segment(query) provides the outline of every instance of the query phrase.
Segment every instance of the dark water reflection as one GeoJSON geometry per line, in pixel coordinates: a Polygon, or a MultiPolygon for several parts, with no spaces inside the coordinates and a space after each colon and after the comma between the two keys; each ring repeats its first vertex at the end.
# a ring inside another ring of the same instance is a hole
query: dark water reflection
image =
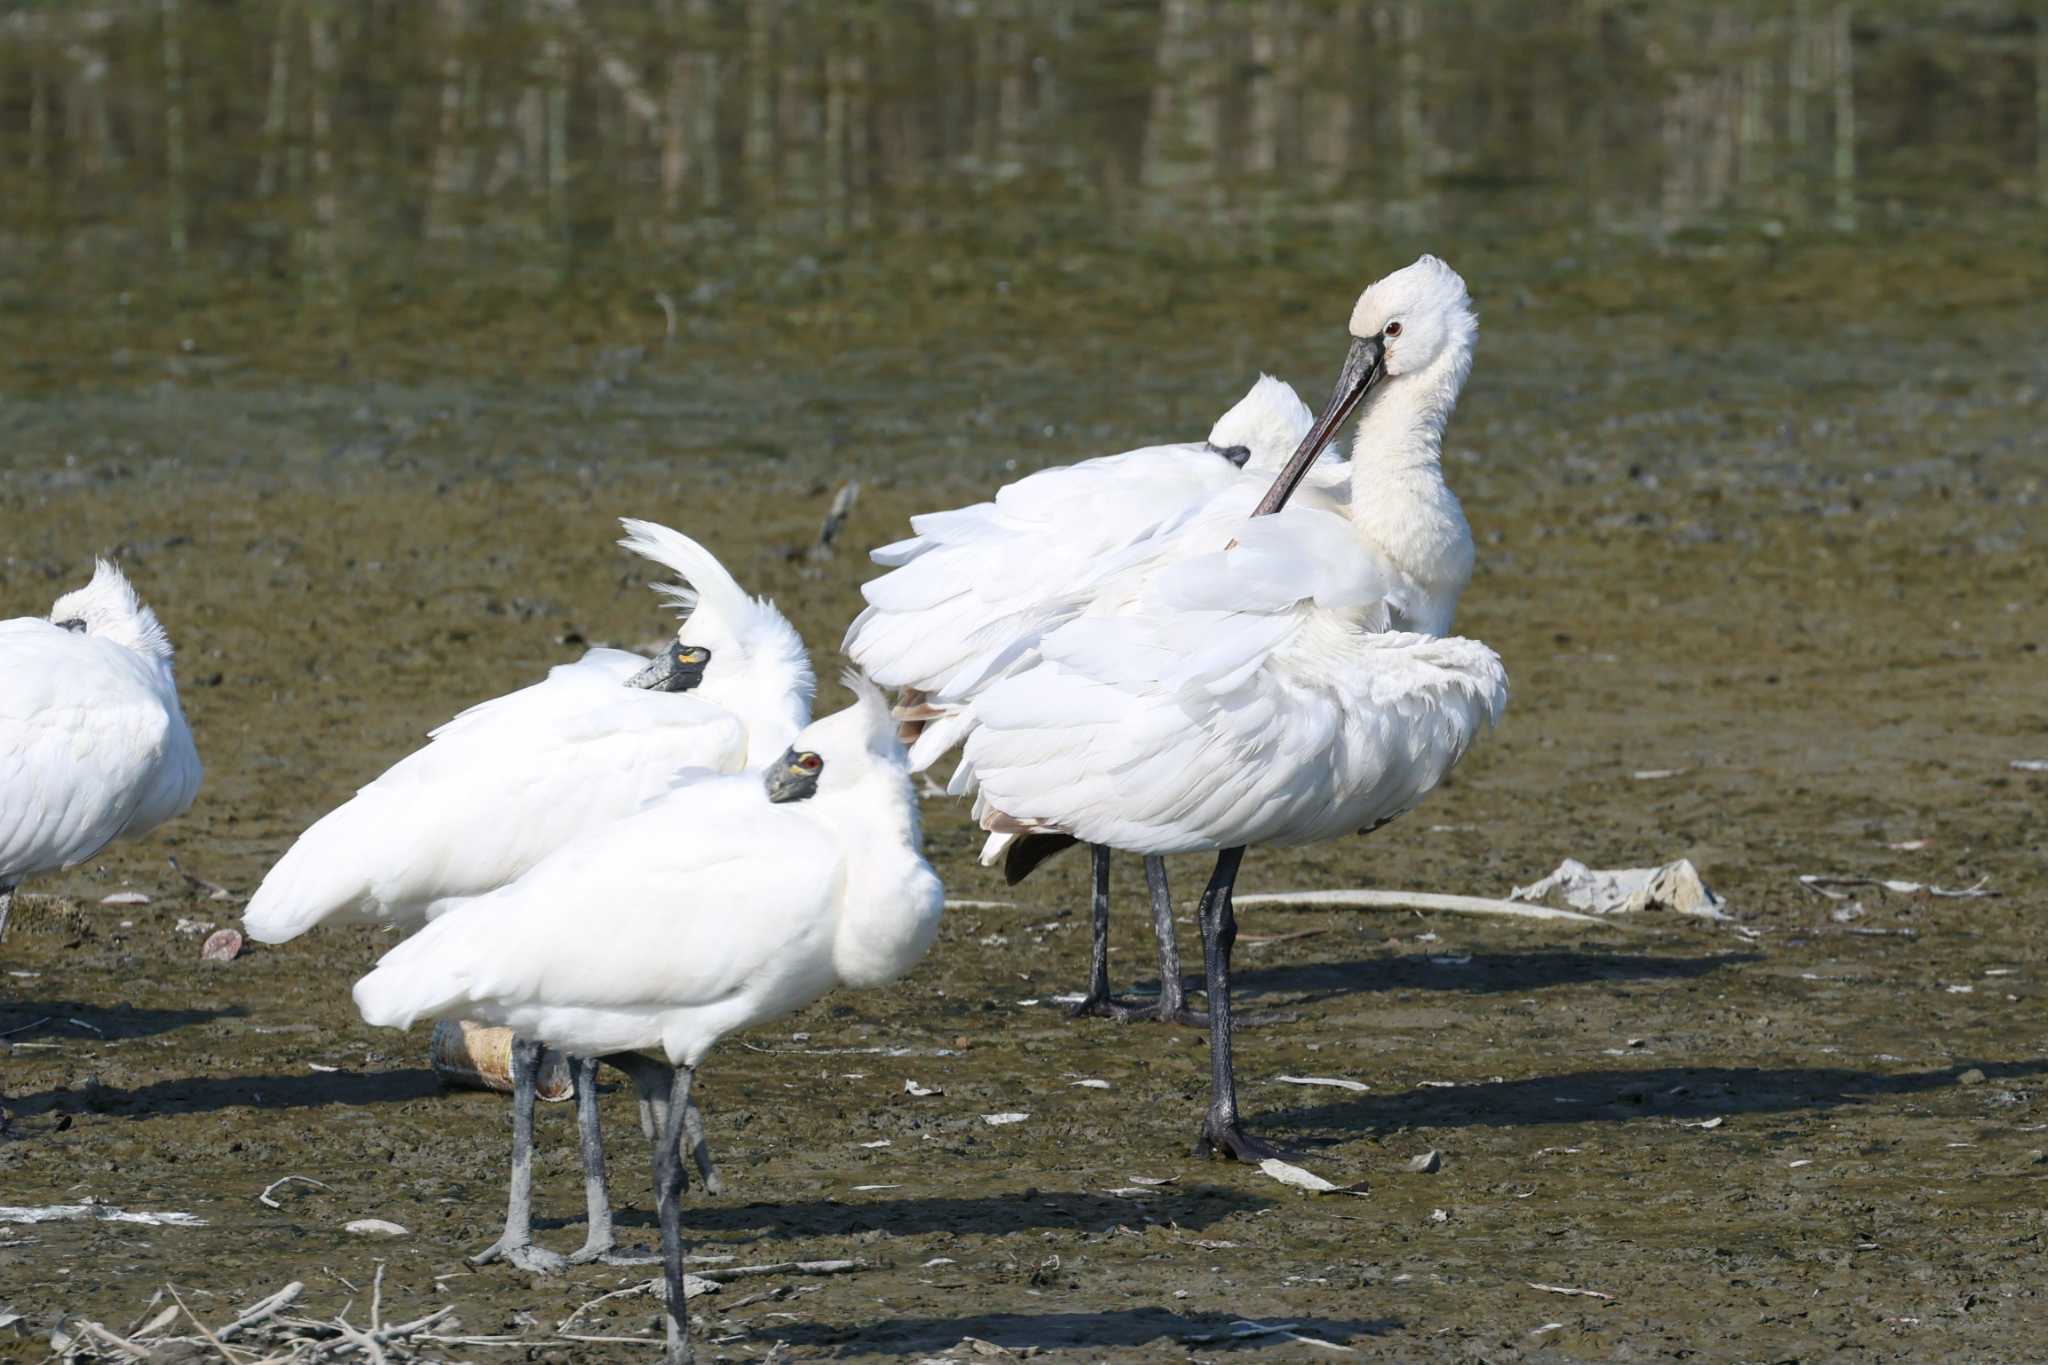
{"type": "Polygon", "coordinates": [[[1180,318],[1213,333],[1236,311],[1321,326],[1320,295],[1430,246],[1522,283],[1608,260],[1727,240],[1748,247],[1822,234],[1897,235],[1973,223],[1994,236],[2036,232],[2048,185],[2048,21],[2022,3],[1558,4],[1176,0],[1114,4],[985,0],[845,6],[784,0],[286,1],[14,5],[0,30],[0,382],[33,389],[93,379],[204,378],[218,368],[319,376],[471,371],[511,378],[624,343],[843,356],[944,351],[950,366],[1029,370],[1077,339],[1180,318]]]}

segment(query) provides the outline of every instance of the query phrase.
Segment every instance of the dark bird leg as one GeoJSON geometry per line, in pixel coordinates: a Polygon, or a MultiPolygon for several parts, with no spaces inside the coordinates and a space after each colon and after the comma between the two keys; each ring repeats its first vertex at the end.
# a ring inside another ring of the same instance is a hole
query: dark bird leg
{"type": "Polygon", "coordinates": [[[1093,880],[1091,962],[1089,985],[1086,996],[1069,1010],[1070,1017],[1098,1016],[1125,1022],[1137,1015],[1135,1008],[1112,998],[1109,984],[1108,961],[1111,850],[1104,845],[1091,844],[1093,880]]]}
{"type": "Polygon", "coordinates": [[[1231,889],[1245,850],[1241,847],[1221,850],[1199,908],[1203,934],[1210,1020],[1212,1095],[1193,1154],[1208,1155],[1221,1151],[1240,1160],[1254,1163],[1280,1154],[1276,1147],[1243,1131],[1238,1110],[1234,1082],[1229,965],[1236,932],[1231,889]]]}
{"type": "MultiPolygon", "coordinates": [[[[636,1087],[642,1132],[650,1141],[667,1126],[670,1085],[667,1067],[639,1053],[623,1052],[603,1056],[600,1060],[630,1078],[636,1087]]],[[[704,1133],[702,1116],[693,1102],[685,1118],[684,1133],[706,1191],[713,1195],[723,1193],[723,1182],[713,1162],[704,1133]]]]}
{"type": "Polygon", "coordinates": [[[723,1181],[712,1160],[700,1110],[693,1099],[684,1110],[684,1141],[688,1144],[705,1190],[710,1195],[722,1195],[724,1188],[723,1181]]]}
{"type": "Polygon", "coordinates": [[[685,1254],[680,1225],[680,1198],[688,1182],[681,1153],[694,1070],[687,1066],[673,1068],[666,1124],[653,1145],[654,1182],[660,1228],[665,1289],[666,1365],[689,1365],[695,1358],[688,1334],[688,1313],[684,1264],[685,1254]]]}
{"type": "Polygon", "coordinates": [[[1210,1022],[1208,1013],[1191,1010],[1187,1005],[1172,904],[1164,860],[1157,856],[1147,856],[1144,860],[1157,943],[1161,986],[1160,998],[1150,1016],[1161,1022],[1177,1023],[1205,1029],[1210,1022]]]}
{"type": "Polygon", "coordinates": [[[514,1083],[512,1164],[508,1192],[508,1210],[504,1231],[495,1243],[470,1258],[471,1263],[480,1265],[502,1260],[520,1269],[539,1274],[558,1273],[567,1263],[562,1255],[533,1245],[531,1238],[532,1142],[537,1080],[544,1048],[539,1042],[515,1037],[510,1046],[512,1079],[514,1083]]]}

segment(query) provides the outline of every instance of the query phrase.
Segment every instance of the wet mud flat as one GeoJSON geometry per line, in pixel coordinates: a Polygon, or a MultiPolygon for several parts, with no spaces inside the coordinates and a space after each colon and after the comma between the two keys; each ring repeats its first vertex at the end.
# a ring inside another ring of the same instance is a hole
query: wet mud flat
{"type": "MultiPolygon", "coordinates": [[[[1014,892],[973,861],[980,839],[951,800],[925,801],[931,853],[955,898],[1010,903],[951,910],[932,956],[894,990],[840,996],[719,1050],[699,1083],[729,1192],[685,1204],[692,1249],[708,1266],[854,1258],[856,1273],[745,1279],[692,1303],[710,1358],[1337,1358],[1336,1351],[1232,1323],[1278,1324],[1366,1359],[2038,1359],[2048,1332],[2038,1270],[2048,1172],[2041,805],[2048,779],[2010,763],[2048,755],[2038,646],[2046,638],[2037,433],[2012,402],[2039,356],[2008,350],[2006,378],[1958,396],[1933,351],[1904,357],[1901,384],[1828,394],[1791,420],[1763,377],[1754,410],[1670,396],[1543,398],[1510,322],[1500,365],[1457,418],[1449,464],[1483,544],[1461,627],[1500,648],[1516,687],[1507,721],[1421,810],[1372,838],[1249,858],[1243,889],[1378,886],[1499,895],[1573,855],[1599,867],[1691,856],[1737,916],[1729,926],[1654,916],[1590,927],[1401,913],[1247,909],[1238,970],[1250,1006],[1289,1015],[1239,1042],[1243,1094],[1259,1124],[1352,1194],[1306,1195],[1242,1167],[1187,1156],[1207,1074],[1199,1033],[1062,1017],[1085,966],[1084,863],[1065,858],[1014,892]],[[1999,893],[1960,901],[1860,887],[1844,902],[1804,889],[1801,873],[1888,877],[1999,893]],[[1278,1077],[1353,1079],[1364,1092],[1278,1077]]],[[[744,581],[790,611],[827,674],[871,545],[893,537],[910,511],[978,496],[999,473],[930,441],[852,467],[868,481],[835,559],[799,558],[848,462],[826,448],[771,461],[662,447],[678,384],[650,374],[624,419],[537,395],[379,390],[281,400],[239,389],[21,406],[2,512],[19,532],[1,582],[8,614],[41,610],[92,547],[118,547],[170,629],[209,784],[194,811],[161,834],[29,888],[4,949],[2,1202],[189,1212],[205,1225],[18,1224],[0,1244],[1,1358],[39,1360],[64,1313],[127,1328],[166,1282],[210,1325],[296,1278],[306,1317],[361,1316],[377,1262],[386,1321],[452,1305],[468,1343],[419,1344],[454,1359],[618,1360],[651,1334],[655,1301],[628,1295],[570,1314],[650,1272],[587,1266],[547,1281],[463,1264],[501,1217],[507,1110],[500,1096],[445,1092],[425,1065],[426,1037],[368,1031],[346,989],[391,940],[356,928],[202,964],[196,922],[232,923],[236,908],[174,874],[165,857],[244,896],[293,835],[459,708],[603,642],[640,643],[665,628],[637,567],[609,545],[618,512],[662,518],[706,537],[744,581]],[[219,453],[259,427],[278,458],[258,469],[219,453]],[[359,1218],[395,1221],[403,1237],[346,1234],[359,1218]]],[[[580,1243],[580,1184],[568,1108],[543,1112],[538,1201],[548,1245],[580,1243]]],[[[613,1191],[627,1239],[653,1236],[645,1156],[626,1094],[608,1093],[613,1191]]],[[[1123,900],[1112,966],[1119,984],[1153,978],[1138,905],[1123,900]]],[[[1029,459],[1056,455],[1025,412],[997,407],[994,432],[1029,459]]],[[[1176,884],[1191,898],[1206,869],[1177,859],[1176,884]]]]}

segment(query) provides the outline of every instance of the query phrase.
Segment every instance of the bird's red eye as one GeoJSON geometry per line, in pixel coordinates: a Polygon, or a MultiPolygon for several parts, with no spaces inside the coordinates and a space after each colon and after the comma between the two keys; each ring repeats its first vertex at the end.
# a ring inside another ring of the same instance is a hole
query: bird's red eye
{"type": "Polygon", "coordinates": [[[820,770],[822,766],[822,760],[818,755],[808,753],[799,758],[798,765],[806,773],[814,773],[820,770]]]}
{"type": "Polygon", "coordinates": [[[1391,338],[1397,337],[1401,334],[1402,326],[1399,321],[1393,321],[1388,323],[1384,329],[1384,337],[1391,338]]]}

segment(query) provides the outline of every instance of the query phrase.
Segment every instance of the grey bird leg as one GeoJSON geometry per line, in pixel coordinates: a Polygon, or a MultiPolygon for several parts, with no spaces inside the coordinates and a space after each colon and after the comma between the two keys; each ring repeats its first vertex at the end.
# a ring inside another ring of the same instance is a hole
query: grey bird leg
{"type": "Polygon", "coordinates": [[[1110,859],[1112,851],[1105,845],[1091,844],[1093,882],[1091,962],[1089,986],[1085,998],[1071,1007],[1069,1017],[1097,1016],[1125,1023],[1135,1017],[1142,1017],[1136,1008],[1114,999],[1110,991],[1108,968],[1110,859]]]}
{"type": "Polygon", "coordinates": [[[665,1289],[666,1365],[690,1365],[695,1357],[688,1333],[688,1313],[684,1264],[685,1253],[680,1226],[680,1197],[688,1182],[680,1149],[689,1109],[693,1069],[688,1066],[673,1068],[667,1123],[653,1146],[654,1183],[660,1228],[665,1289]]]}
{"type": "Polygon", "coordinates": [[[1161,992],[1159,1001],[1149,1016],[1161,1022],[1177,1023],[1198,1028],[1207,1028],[1211,1017],[1205,1012],[1191,1010],[1187,1005],[1168,879],[1163,857],[1147,856],[1144,861],[1152,908],[1158,951],[1161,992]]]}
{"type": "Polygon", "coordinates": [[[577,1119],[585,1173],[587,1233],[585,1245],[567,1258],[572,1265],[596,1261],[616,1265],[652,1263],[656,1258],[650,1255],[629,1255],[617,1253],[606,1179],[605,1158],[598,1105],[597,1075],[602,1058],[582,1057],[575,1059],[577,1119]]]}
{"type": "MultiPolygon", "coordinates": [[[[650,1141],[668,1126],[669,1083],[668,1068],[639,1053],[623,1052],[604,1055],[599,1060],[628,1076],[637,1088],[642,1134],[650,1141]]],[[[700,1111],[693,1100],[684,1119],[684,1139],[688,1142],[706,1192],[713,1195],[722,1194],[725,1187],[710,1154],[700,1111]]]]}
{"type": "Polygon", "coordinates": [[[7,922],[15,889],[11,886],[0,887],[0,941],[4,941],[7,922]]]}
{"type": "Polygon", "coordinates": [[[1243,1131],[1238,1111],[1234,1082],[1229,966],[1236,933],[1231,889],[1245,850],[1240,847],[1219,851],[1216,866],[1201,902],[1200,917],[1203,932],[1210,1021],[1212,1096],[1193,1150],[1198,1157],[1221,1151],[1241,1161],[1254,1162],[1281,1155],[1278,1148],[1243,1131]]]}
{"type": "Polygon", "coordinates": [[[545,1274],[561,1272],[567,1261],[559,1254],[533,1245],[531,1238],[532,1141],[537,1079],[544,1047],[539,1042],[515,1037],[511,1044],[511,1067],[514,1084],[512,1165],[508,1193],[508,1211],[503,1234],[495,1243],[470,1258],[472,1264],[482,1265],[501,1260],[530,1273],[545,1274]]]}

